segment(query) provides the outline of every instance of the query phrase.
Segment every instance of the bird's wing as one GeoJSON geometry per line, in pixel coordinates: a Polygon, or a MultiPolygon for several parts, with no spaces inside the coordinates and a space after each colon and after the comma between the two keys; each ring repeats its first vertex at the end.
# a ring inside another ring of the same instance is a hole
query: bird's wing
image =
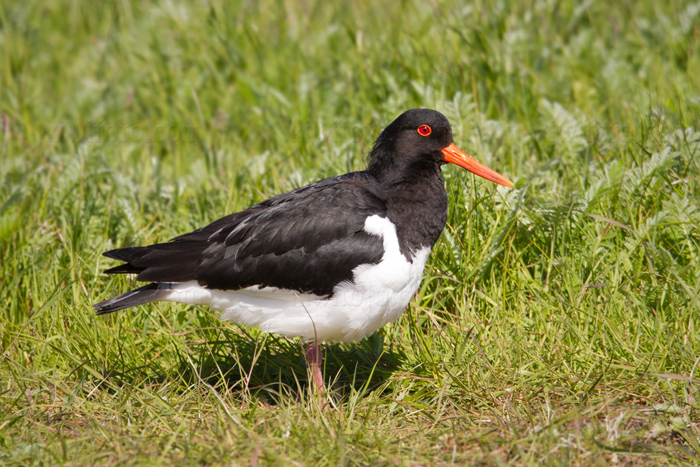
{"type": "Polygon", "coordinates": [[[279,288],[320,295],[330,295],[335,285],[343,281],[352,279],[352,270],[360,264],[380,262],[384,252],[382,238],[364,232],[366,218],[373,215],[386,216],[386,206],[382,199],[369,188],[364,173],[355,173],[323,180],[312,185],[277,196],[241,212],[229,215],[193,232],[176,238],[171,242],[142,247],[117,249],[106,252],[105,256],[125,261],[123,265],[110,269],[107,273],[137,273],[137,280],[155,282],[181,282],[195,280],[201,285],[212,289],[235,290],[251,286],[279,288]]]}

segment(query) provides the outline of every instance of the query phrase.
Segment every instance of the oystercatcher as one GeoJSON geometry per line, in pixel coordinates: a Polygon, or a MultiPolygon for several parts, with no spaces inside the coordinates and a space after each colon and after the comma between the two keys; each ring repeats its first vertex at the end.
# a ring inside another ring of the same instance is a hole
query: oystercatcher
{"type": "Polygon", "coordinates": [[[155,301],[208,305],[221,312],[221,319],[308,341],[307,356],[314,380],[319,390],[323,388],[321,343],[325,341],[357,341],[399,317],[419,287],[427,258],[446,223],[448,202],[440,167],[449,161],[486,179],[508,187],[514,186],[509,180],[471,158],[454,145],[450,123],[440,112],[427,109],[413,109],[403,113],[380,133],[371,151],[366,170],[324,179],[308,186],[275,196],[243,211],[226,216],[206,226],[165,243],[109,250],[103,255],[126,263],[107,270],[106,274],[137,274],[136,279],[150,284],[93,305],[99,315],[155,301]]]}

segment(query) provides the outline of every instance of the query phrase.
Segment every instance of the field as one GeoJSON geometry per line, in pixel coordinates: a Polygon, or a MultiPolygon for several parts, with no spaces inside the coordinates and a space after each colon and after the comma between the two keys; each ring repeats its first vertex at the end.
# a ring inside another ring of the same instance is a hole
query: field
{"type": "Polygon", "coordinates": [[[700,464],[700,2],[678,1],[457,1],[347,2],[272,0],[236,2],[9,0],[0,3],[0,465],[677,465],[700,464]],[[271,196],[326,177],[361,168],[378,132],[405,109],[433,107],[451,119],[456,145],[517,183],[514,189],[498,187],[453,166],[442,169],[450,201],[448,225],[430,256],[420,291],[399,321],[357,344],[328,346],[324,375],[332,390],[325,410],[309,387],[302,343],[222,322],[206,307],[157,303],[97,318],[90,305],[134,286],[134,279],[101,274],[116,263],[100,255],[106,249],[164,241],[271,196]]]}

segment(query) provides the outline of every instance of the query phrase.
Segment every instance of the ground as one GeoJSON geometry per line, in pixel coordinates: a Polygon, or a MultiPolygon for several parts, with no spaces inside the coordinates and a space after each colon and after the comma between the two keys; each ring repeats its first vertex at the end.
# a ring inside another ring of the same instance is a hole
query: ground
{"type": "Polygon", "coordinates": [[[675,1],[355,2],[290,1],[222,2],[27,0],[0,3],[0,349],[0,463],[11,465],[643,465],[682,465],[700,462],[700,166],[700,3],[675,1]],[[166,240],[279,193],[328,176],[362,168],[377,132],[403,111],[418,106],[438,109],[451,119],[456,145],[517,183],[513,190],[495,186],[453,166],[443,170],[450,201],[448,225],[430,257],[420,290],[400,320],[356,345],[329,345],[324,375],[333,392],[324,410],[308,387],[302,344],[222,322],[208,308],[157,303],[103,317],[95,316],[90,305],[135,286],[133,278],[101,275],[116,263],[99,255],[107,249],[166,240]]]}

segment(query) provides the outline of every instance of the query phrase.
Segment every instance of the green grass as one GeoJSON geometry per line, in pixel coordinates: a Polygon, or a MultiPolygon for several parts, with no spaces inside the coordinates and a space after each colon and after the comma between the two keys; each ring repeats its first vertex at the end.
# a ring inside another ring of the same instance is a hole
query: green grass
{"type": "Polygon", "coordinates": [[[0,3],[0,346],[0,463],[8,465],[369,465],[514,464],[535,465],[700,464],[700,106],[700,3],[659,1],[379,2],[266,1],[258,2],[102,2],[24,0],[0,3]],[[317,398],[309,393],[301,343],[220,322],[207,308],[158,303],[96,318],[90,305],[134,286],[133,279],[106,277],[100,272],[115,263],[99,255],[109,248],[163,241],[271,196],[327,176],[361,168],[377,132],[405,109],[420,106],[439,109],[451,120],[457,145],[516,182],[516,189],[503,189],[451,167],[444,170],[450,201],[449,224],[431,255],[420,291],[400,320],[358,345],[330,345],[324,376],[333,384],[332,408],[320,411],[317,398]]]}

